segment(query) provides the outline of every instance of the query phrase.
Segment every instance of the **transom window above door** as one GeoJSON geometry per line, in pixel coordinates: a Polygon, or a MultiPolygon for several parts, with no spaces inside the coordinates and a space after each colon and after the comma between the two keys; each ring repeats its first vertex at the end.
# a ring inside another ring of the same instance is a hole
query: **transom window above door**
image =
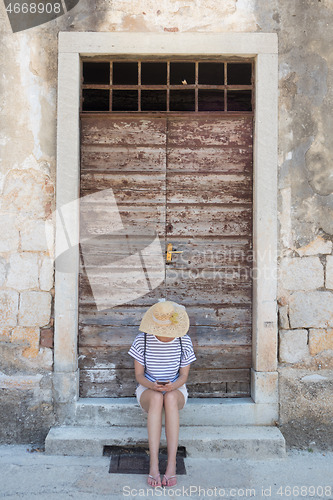
{"type": "Polygon", "coordinates": [[[81,108],[82,112],[132,112],[136,113],[145,112],[180,113],[187,112],[253,113],[253,75],[254,65],[252,61],[161,61],[130,61],[82,60],[82,91],[81,108]]]}

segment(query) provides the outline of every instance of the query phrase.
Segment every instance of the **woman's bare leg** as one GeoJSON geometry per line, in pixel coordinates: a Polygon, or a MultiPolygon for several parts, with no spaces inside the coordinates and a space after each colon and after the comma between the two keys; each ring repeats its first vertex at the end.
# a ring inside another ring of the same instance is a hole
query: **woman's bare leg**
{"type": "Polygon", "coordinates": [[[148,483],[152,486],[157,486],[161,484],[159,476],[159,463],[158,459],[162,425],[163,395],[163,394],[153,390],[147,389],[141,394],[140,403],[144,410],[148,412],[147,424],[148,432],[148,437],[150,457],[150,475],[157,479],[148,478],[148,483]]]}
{"type": "MultiPolygon", "coordinates": [[[[175,391],[167,392],[164,396],[165,422],[165,429],[167,441],[168,458],[165,476],[169,478],[176,475],[176,456],[178,447],[179,431],[179,410],[184,407],[185,401],[183,394],[177,390],[173,390],[175,391]]],[[[176,483],[176,478],[172,478],[169,482],[164,478],[163,479],[162,484],[168,486],[174,486],[176,483]]]]}

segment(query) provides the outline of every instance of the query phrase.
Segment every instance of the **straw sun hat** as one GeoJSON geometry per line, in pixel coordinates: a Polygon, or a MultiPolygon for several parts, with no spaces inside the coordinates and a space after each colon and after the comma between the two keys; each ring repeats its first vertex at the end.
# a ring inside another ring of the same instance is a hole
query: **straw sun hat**
{"type": "Polygon", "coordinates": [[[149,308],[144,315],[140,324],[139,329],[140,331],[157,336],[174,338],[175,337],[181,337],[185,335],[189,328],[189,318],[184,306],[183,306],[171,301],[160,301],[149,308]]]}

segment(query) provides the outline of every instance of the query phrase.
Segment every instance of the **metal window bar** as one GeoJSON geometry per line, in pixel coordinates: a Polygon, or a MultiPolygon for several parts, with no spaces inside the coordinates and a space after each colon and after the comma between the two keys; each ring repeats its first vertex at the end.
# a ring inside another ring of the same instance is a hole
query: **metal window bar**
{"type": "Polygon", "coordinates": [[[224,83],[225,87],[224,94],[224,111],[227,112],[227,93],[226,89],[227,85],[227,63],[224,63],[224,83]]]}
{"type": "Polygon", "coordinates": [[[141,87],[142,89],[141,82],[141,61],[139,61],[138,64],[138,112],[141,112],[141,87]]]}
{"type": "Polygon", "coordinates": [[[111,62],[110,67],[110,83],[109,100],[109,108],[110,112],[112,112],[113,94],[112,81],[113,83],[113,65],[111,62]]]}
{"type": "Polygon", "coordinates": [[[199,112],[198,111],[199,91],[198,88],[199,68],[199,64],[197,60],[195,63],[195,101],[195,112],[199,112]]]}

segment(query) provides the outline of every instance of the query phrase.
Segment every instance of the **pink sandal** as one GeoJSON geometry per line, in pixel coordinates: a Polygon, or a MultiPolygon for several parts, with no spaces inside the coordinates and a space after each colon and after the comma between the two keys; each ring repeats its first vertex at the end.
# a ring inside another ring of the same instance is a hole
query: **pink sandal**
{"type": "Polygon", "coordinates": [[[177,476],[175,475],[168,477],[164,474],[162,484],[165,487],[171,487],[176,485],[177,483],[177,476]],[[174,479],[174,483],[173,481],[171,485],[169,482],[171,480],[174,479]]]}
{"type": "Polygon", "coordinates": [[[151,475],[148,475],[148,477],[147,481],[148,485],[154,488],[160,486],[161,486],[161,481],[160,474],[156,475],[155,477],[151,475]],[[154,480],[157,484],[153,485],[149,484],[149,478],[154,480]]]}

